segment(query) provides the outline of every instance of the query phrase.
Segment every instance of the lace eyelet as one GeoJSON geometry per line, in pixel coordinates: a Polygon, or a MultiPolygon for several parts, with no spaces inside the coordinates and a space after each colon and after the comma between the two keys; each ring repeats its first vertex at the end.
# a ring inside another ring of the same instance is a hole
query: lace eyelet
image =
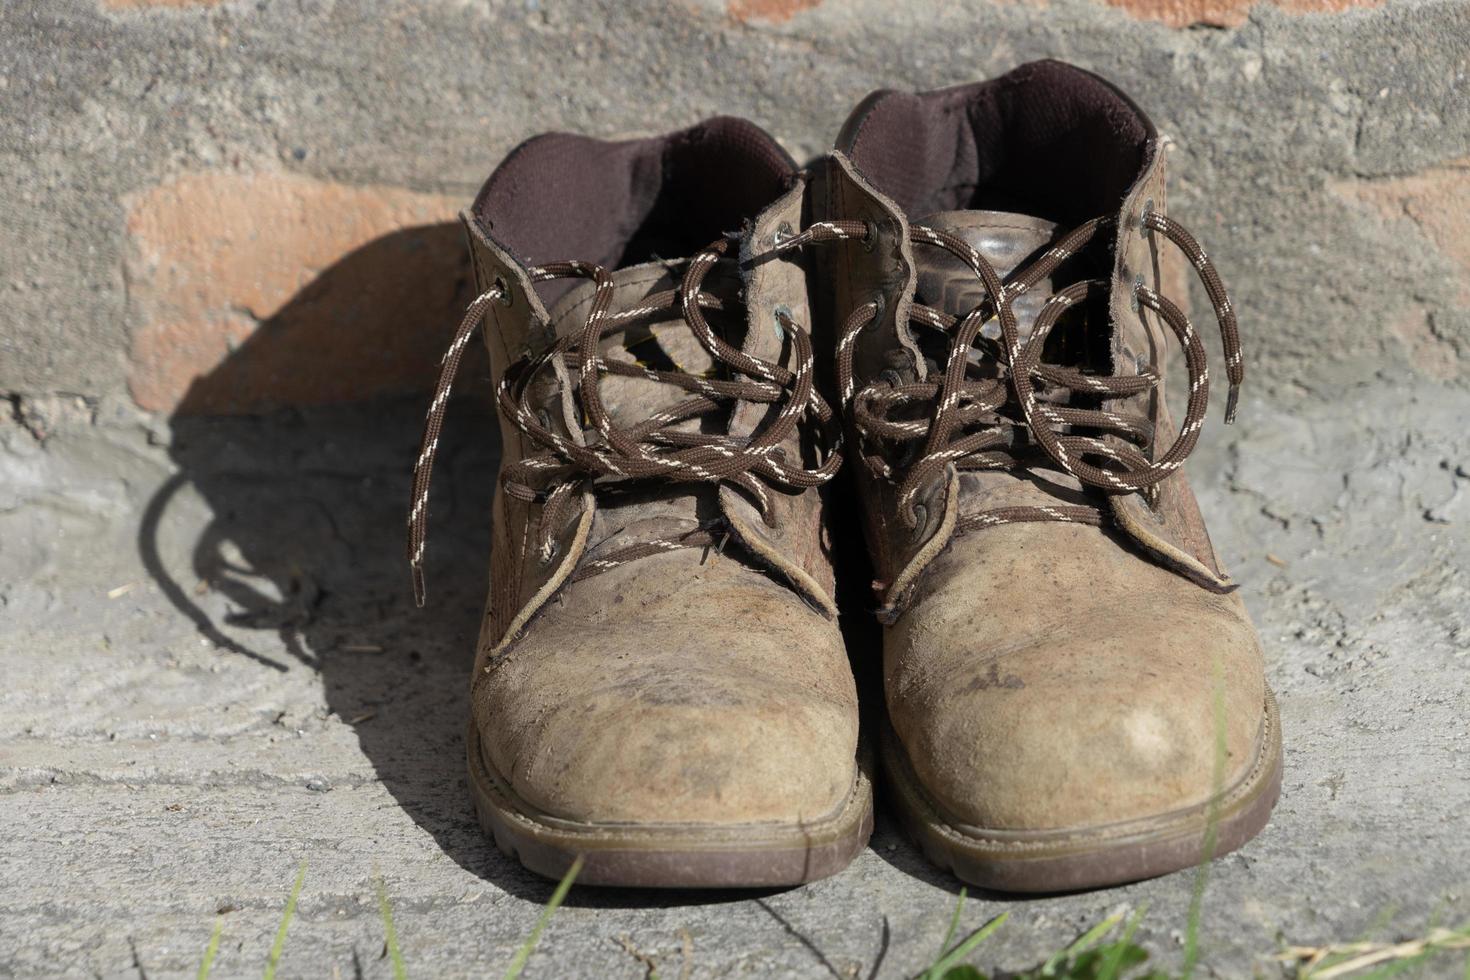
{"type": "Polygon", "coordinates": [[[912,509],[915,522],[912,533],[912,538],[917,541],[921,538],[926,528],[928,514],[926,505],[922,504],[915,504],[912,509]]]}
{"type": "Polygon", "coordinates": [[[876,245],[878,236],[878,227],[876,222],[866,219],[863,223],[865,228],[865,232],[861,242],[865,251],[872,252],[876,245]]]}
{"type": "Polygon", "coordinates": [[[560,548],[559,543],[553,540],[548,548],[543,549],[540,558],[540,562],[543,566],[551,564],[560,555],[560,548]]]}
{"type": "Polygon", "coordinates": [[[875,307],[873,316],[863,328],[865,330],[872,329],[882,322],[886,306],[886,299],[883,293],[876,293],[872,301],[875,307]]]}
{"type": "Polygon", "coordinates": [[[1154,209],[1154,201],[1151,197],[1146,202],[1139,216],[1139,222],[1140,232],[1145,235],[1151,234],[1153,229],[1148,226],[1148,219],[1154,209]]]}
{"type": "Polygon", "coordinates": [[[492,283],[492,288],[498,291],[497,302],[504,307],[511,307],[513,304],[513,296],[506,281],[503,277],[496,276],[492,283]]]}
{"type": "Polygon", "coordinates": [[[1138,313],[1140,309],[1139,291],[1144,286],[1144,277],[1140,274],[1135,276],[1131,292],[1130,305],[1133,312],[1138,313]]]}
{"type": "Polygon", "coordinates": [[[889,368],[882,370],[879,374],[879,380],[884,382],[895,388],[899,387],[902,383],[902,379],[896,370],[889,368]]]}
{"type": "Polygon", "coordinates": [[[777,339],[784,342],[786,338],[785,329],[782,323],[782,317],[794,323],[794,317],[790,308],[786,304],[781,304],[773,307],[773,329],[777,339]]]}
{"type": "Polygon", "coordinates": [[[771,244],[773,248],[778,248],[786,242],[795,237],[795,232],[791,224],[783,221],[778,226],[771,236],[771,244]]]}

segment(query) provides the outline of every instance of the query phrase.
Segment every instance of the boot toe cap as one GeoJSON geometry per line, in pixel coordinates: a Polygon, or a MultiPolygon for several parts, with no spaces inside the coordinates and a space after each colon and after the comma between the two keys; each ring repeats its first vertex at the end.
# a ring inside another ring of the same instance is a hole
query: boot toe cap
{"type": "Polygon", "coordinates": [[[836,624],[774,590],[767,604],[760,585],[755,594],[740,597],[741,619],[685,605],[681,616],[659,620],[657,625],[601,622],[593,636],[584,624],[543,621],[522,639],[504,661],[477,679],[474,703],[487,759],[525,802],[553,817],[592,823],[733,825],[755,823],[797,824],[826,816],[843,806],[856,782],[857,696],[836,624]]]}
{"type": "MultiPolygon", "coordinates": [[[[984,828],[1025,831],[1092,827],[1152,817],[1201,804],[1242,776],[1259,752],[1266,690],[1255,633],[1237,597],[1212,593],[1124,552],[1093,561],[1084,587],[1083,564],[1003,561],[935,568],[934,581],[890,636],[887,663],[890,715],[915,773],[933,800],[957,822],[984,828]],[[1223,772],[1217,772],[1217,747],[1223,742],[1223,772]]],[[[1094,530],[1057,527],[1067,538],[1049,552],[1072,555],[1099,544],[1120,551],[1094,530]]]]}

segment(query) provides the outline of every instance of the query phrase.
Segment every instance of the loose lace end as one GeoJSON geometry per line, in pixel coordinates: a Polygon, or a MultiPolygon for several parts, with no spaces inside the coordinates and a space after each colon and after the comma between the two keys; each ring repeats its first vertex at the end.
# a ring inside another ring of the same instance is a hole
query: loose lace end
{"type": "Polygon", "coordinates": [[[1228,391],[1225,418],[1225,424],[1234,424],[1236,418],[1239,394],[1240,388],[1239,384],[1231,384],[1228,391]]]}
{"type": "Polygon", "coordinates": [[[445,414],[462,355],[491,303],[500,301],[508,295],[504,281],[497,278],[495,285],[471,302],[441,362],[440,372],[427,415],[420,452],[414,466],[412,491],[408,522],[409,545],[408,556],[413,576],[414,594],[417,607],[422,608],[425,603],[425,591],[421,563],[427,527],[427,511],[434,456],[437,450],[445,414]]]}

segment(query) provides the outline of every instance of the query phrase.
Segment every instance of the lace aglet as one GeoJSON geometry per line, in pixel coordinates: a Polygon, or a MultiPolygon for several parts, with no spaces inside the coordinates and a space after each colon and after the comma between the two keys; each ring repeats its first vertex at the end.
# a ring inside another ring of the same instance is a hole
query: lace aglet
{"type": "Polygon", "coordinates": [[[1238,384],[1231,384],[1228,391],[1225,418],[1226,425],[1233,424],[1236,420],[1238,402],[1240,387],[1238,384]]]}
{"type": "Polygon", "coordinates": [[[421,609],[425,607],[426,595],[425,580],[422,566],[417,563],[411,563],[414,598],[416,607],[421,609]]]}

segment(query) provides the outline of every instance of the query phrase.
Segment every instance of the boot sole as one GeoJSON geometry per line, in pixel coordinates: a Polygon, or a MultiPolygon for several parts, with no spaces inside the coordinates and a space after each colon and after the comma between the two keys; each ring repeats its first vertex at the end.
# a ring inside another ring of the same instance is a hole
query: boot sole
{"type": "Polygon", "coordinates": [[[845,868],[866,846],[874,825],[871,765],[860,748],[857,774],[848,797],[835,813],[809,823],[709,826],[662,824],[597,824],[564,820],[540,812],[520,798],[484,757],[477,728],[472,722],[466,739],[471,792],[481,826],[503,853],[518,859],[525,868],[555,881],[562,878],[579,855],[585,862],[575,881],[579,884],[662,888],[731,888],[792,886],[827,877],[845,868]]]}
{"type": "Polygon", "coordinates": [[[896,735],[886,722],[882,738],[883,764],[892,796],[907,831],[931,861],[968,883],[995,891],[1025,893],[1066,892],[1130,882],[1196,866],[1203,860],[1213,815],[1215,826],[1214,857],[1233,851],[1255,836],[1265,825],[1281,790],[1282,758],[1279,716],[1274,696],[1267,688],[1262,729],[1257,738],[1255,759],[1244,777],[1223,791],[1215,801],[1147,818],[1090,827],[1051,831],[988,830],[951,823],[920,784],[896,735]]]}

